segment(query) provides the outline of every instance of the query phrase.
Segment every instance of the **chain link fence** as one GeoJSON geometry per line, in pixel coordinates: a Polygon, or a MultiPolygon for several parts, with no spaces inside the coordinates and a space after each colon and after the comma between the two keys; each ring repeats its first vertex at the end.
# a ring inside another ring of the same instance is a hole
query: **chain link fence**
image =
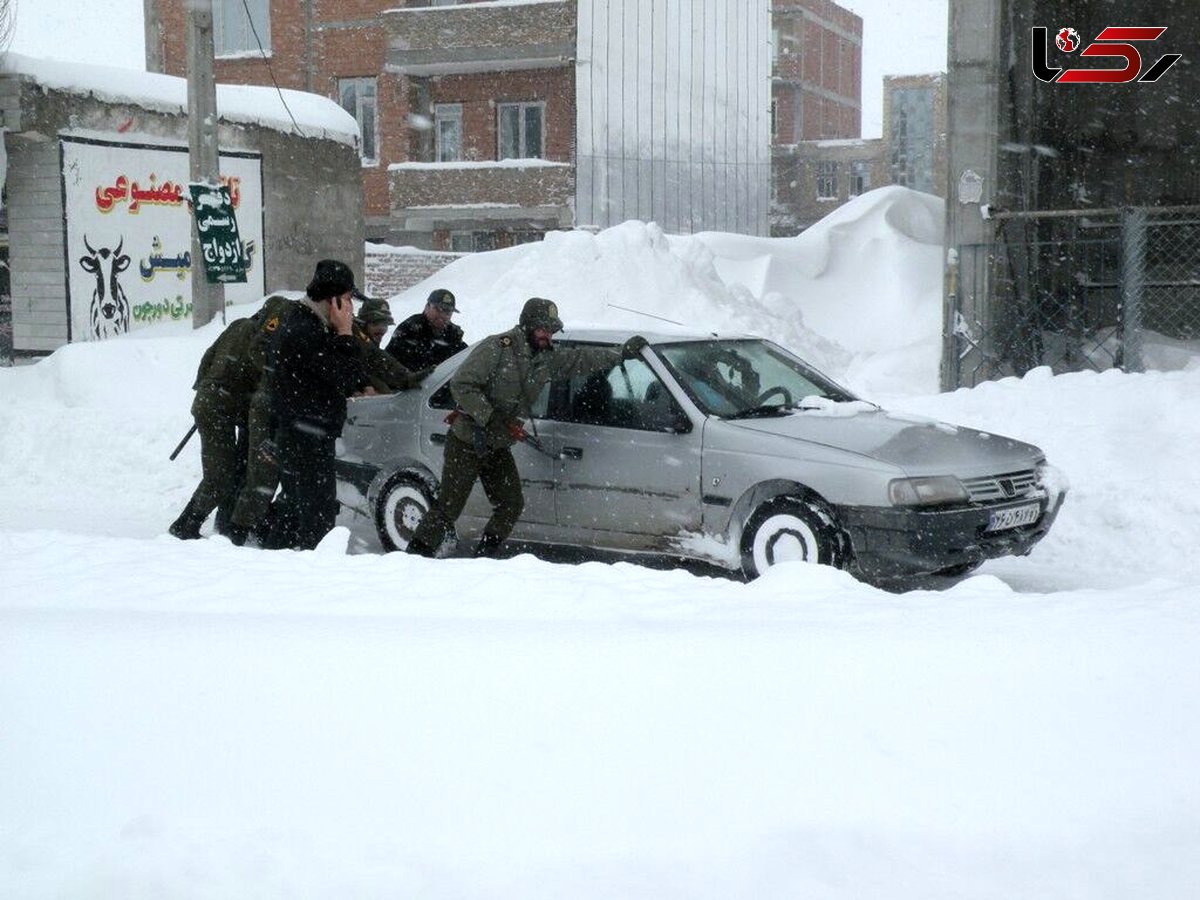
{"type": "Polygon", "coordinates": [[[961,246],[951,257],[948,303],[953,323],[943,364],[943,388],[952,389],[1049,365],[1055,372],[1120,368],[1127,371],[1179,367],[1191,354],[1200,357],[1200,206],[995,214],[997,239],[992,243],[961,246]]]}

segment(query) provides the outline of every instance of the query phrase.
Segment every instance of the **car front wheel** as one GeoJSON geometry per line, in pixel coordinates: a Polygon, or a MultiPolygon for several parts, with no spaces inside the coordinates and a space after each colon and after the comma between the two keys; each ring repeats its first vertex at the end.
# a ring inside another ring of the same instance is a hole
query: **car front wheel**
{"type": "Polygon", "coordinates": [[[844,538],[832,514],[825,505],[817,501],[795,497],[780,497],[766,503],[757,509],[747,522],[742,535],[741,550],[743,572],[749,578],[755,578],[779,562],[803,561],[843,568],[846,562],[844,538]]]}
{"type": "Polygon", "coordinates": [[[401,472],[394,475],[384,484],[375,505],[375,521],[379,538],[385,550],[392,551],[406,549],[418,524],[431,507],[433,502],[432,490],[422,479],[410,473],[401,472]]]}

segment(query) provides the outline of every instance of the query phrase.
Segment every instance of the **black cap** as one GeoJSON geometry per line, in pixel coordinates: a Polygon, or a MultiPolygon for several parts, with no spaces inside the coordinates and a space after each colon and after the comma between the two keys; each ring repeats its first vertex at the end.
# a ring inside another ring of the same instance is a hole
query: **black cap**
{"type": "Polygon", "coordinates": [[[458,312],[455,296],[449,290],[440,288],[432,291],[427,300],[427,305],[433,305],[445,312],[452,314],[458,312]]]}
{"type": "Polygon", "coordinates": [[[519,317],[519,326],[528,332],[541,327],[553,332],[561,331],[563,327],[563,322],[558,316],[557,304],[547,299],[534,297],[526,301],[519,317]]]}
{"type": "Polygon", "coordinates": [[[356,287],[352,271],[345,263],[337,260],[327,259],[318,261],[312,280],[305,291],[312,300],[324,300],[349,292],[358,300],[366,299],[356,287]]]}

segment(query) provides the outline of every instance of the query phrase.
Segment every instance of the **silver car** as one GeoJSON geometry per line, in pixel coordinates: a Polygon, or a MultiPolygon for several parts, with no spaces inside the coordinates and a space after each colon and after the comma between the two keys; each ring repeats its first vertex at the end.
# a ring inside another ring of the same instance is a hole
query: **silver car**
{"type": "MultiPolygon", "coordinates": [[[[526,503],[512,539],[525,543],[705,560],[754,577],[781,560],[802,560],[841,567],[870,582],[924,574],[963,574],[991,557],[1027,553],[1047,533],[1065,497],[1065,483],[1035,446],[994,434],[893,413],[861,400],[782,348],[756,336],[646,334],[651,343],[640,358],[589,376],[547,384],[526,427],[536,440],[514,446],[526,503]]],[[[437,489],[452,400],[448,382],[468,350],[440,365],[418,391],[354,400],[339,448],[339,477],[357,507],[371,514],[384,549],[403,549],[437,489]]],[[[457,527],[461,538],[477,538],[491,510],[478,484],[457,527]]],[[[630,332],[578,330],[561,332],[557,345],[619,345],[630,332]]]]}

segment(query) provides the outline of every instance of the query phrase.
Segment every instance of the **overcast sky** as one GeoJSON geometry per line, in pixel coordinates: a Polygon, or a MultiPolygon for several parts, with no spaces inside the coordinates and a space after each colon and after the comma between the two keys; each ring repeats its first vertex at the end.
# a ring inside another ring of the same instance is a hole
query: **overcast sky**
{"type": "MultiPolygon", "coordinates": [[[[11,49],[23,54],[140,69],[144,67],[144,39],[142,20],[143,0],[109,0],[89,3],[78,0],[15,0],[17,8],[16,31],[11,49]]],[[[881,136],[882,76],[889,74],[913,74],[946,71],[947,0],[840,0],[841,4],[864,19],[863,78],[863,137],[881,136]]]]}

